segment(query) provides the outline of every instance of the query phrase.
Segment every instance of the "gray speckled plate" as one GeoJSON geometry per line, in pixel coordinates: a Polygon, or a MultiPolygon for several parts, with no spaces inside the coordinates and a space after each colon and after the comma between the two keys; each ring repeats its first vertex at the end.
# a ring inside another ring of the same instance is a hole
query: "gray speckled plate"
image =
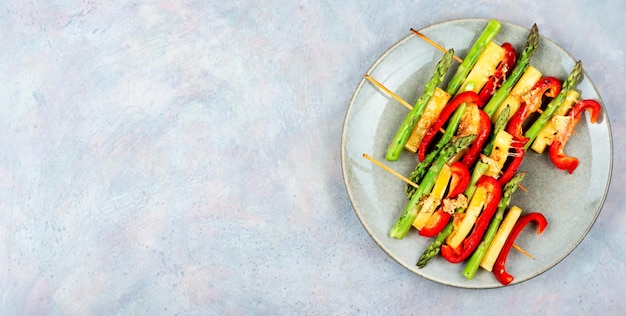
{"type": "MultiPolygon", "coordinates": [[[[414,229],[402,240],[389,238],[388,232],[401,213],[407,201],[404,195],[404,183],[362,157],[363,152],[383,162],[386,149],[407,111],[404,107],[364,79],[360,81],[350,103],[345,119],[342,137],[341,157],[345,184],[355,212],[366,230],[380,247],[400,264],[416,274],[433,281],[452,286],[467,288],[490,288],[502,286],[491,273],[480,270],[471,282],[462,276],[463,264],[450,264],[439,256],[423,269],[418,269],[414,264],[432,239],[420,237],[414,229]]],[[[523,183],[529,192],[517,190],[511,204],[521,207],[525,213],[535,211],[543,213],[550,223],[542,235],[536,235],[533,227],[526,228],[515,242],[535,256],[536,260],[532,260],[515,251],[511,251],[506,268],[515,277],[513,284],[527,280],[551,268],[567,256],[581,241],[590,229],[598,216],[608,190],[612,166],[612,142],[608,118],[603,110],[598,123],[590,124],[587,118],[581,120],[565,149],[567,154],[580,158],[580,164],[572,175],[553,167],[547,156],[529,151],[520,169],[529,172],[523,183]]],[[[371,67],[367,73],[412,104],[418,98],[442,53],[414,35],[408,35],[387,50],[371,67]]],[[[484,28],[488,19],[464,19],[444,22],[428,26],[420,31],[446,48],[454,48],[457,56],[465,56],[469,48],[484,28]]],[[[541,37],[539,49],[530,63],[545,74],[564,79],[575,64],[575,59],[552,41],[541,37]]],[[[527,28],[503,22],[502,29],[495,39],[496,43],[511,42],[520,52],[529,32],[527,28]]],[[[414,156],[405,151],[399,161],[384,163],[402,174],[408,175],[417,162],[414,156]]],[[[590,78],[585,74],[578,86],[583,98],[602,101],[590,78]]]]}

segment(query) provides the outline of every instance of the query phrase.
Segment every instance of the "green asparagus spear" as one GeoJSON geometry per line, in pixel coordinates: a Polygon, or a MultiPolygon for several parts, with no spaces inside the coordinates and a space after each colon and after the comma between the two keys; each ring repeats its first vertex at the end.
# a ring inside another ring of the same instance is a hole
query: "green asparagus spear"
{"type": "Polygon", "coordinates": [[[498,229],[503,219],[505,210],[508,206],[511,200],[511,197],[518,187],[519,183],[522,181],[526,174],[525,172],[520,172],[513,177],[505,186],[503,190],[503,194],[498,206],[498,208],[481,242],[470,258],[463,271],[463,275],[469,280],[472,280],[476,273],[491,243],[495,237],[498,229]]]}
{"type": "Polygon", "coordinates": [[[511,74],[493,96],[484,108],[484,110],[491,118],[493,116],[509,94],[513,87],[526,70],[529,64],[530,60],[534,54],[538,45],[539,36],[538,32],[538,28],[536,24],[534,24],[531,29],[526,41],[523,51],[519,60],[511,74]]]}
{"type": "Polygon", "coordinates": [[[524,135],[530,139],[525,145],[526,150],[528,149],[541,130],[551,118],[561,104],[562,104],[570,90],[574,88],[580,79],[582,72],[582,62],[578,60],[574,67],[563,84],[560,92],[548,105],[540,116],[531,126],[524,135]]]}
{"type": "Polygon", "coordinates": [[[414,107],[407,115],[389,147],[385,158],[390,161],[397,161],[415,125],[421,116],[428,102],[432,96],[436,88],[444,78],[448,69],[449,69],[454,53],[454,49],[449,49],[444,55],[435,68],[433,75],[426,85],[423,94],[418,99],[414,107]]]}
{"type": "Polygon", "coordinates": [[[489,166],[488,164],[481,161],[479,161],[474,168],[474,169],[470,178],[470,181],[467,187],[464,192],[468,199],[469,201],[472,197],[476,190],[476,185],[478,181],[485,173],[488,170],[489,166]]]}
{"type": "Polygon", "coordinates": [[[467,55],[463,61],[459,66],[455,74],[450,81],[446,89],[446,90],[450,95],[454,95],[458,90],[466,78],[468,74],[477,61],[481,54],[489,43],[492,41],[499,32],[502,26],[498,21],[492,19],[488,23],[484,30],[470,49],[467,55]]]}
{"type": "Polygon", "coordinates": [[[426,266],[440,251],[441,247],[447,236],[451,234],[454,228],[454,227],[451,221],[435,238],[427,248],[421,256],[416,264],[418,268],[422,268],[426,266]]]}
{"type": "Polygon", "coordinates": [[[469,135],[467,136],[457,138],[448,143],[442,150],[436,160],[430,168],[414,194],[406,206],[401,216],[393,227],[390,232],[390,236],[394,238],[400,239],[404,238],[406,234],[409,230],[418,213],[420,208],[419,203],[422,197],[430,193],[440,171],[443,166],[451,157],[471,144],[477,135],[469,135]]]}
{"type": "MultiPolygon", "coordinates": [[[[435,238],[423,253],[419,259],[416,265],[420,268],[422,268],[432,260],[440,251],[441,246],[446,238],[451,234],[454,228],[452,221],[448,224],[435,238]]],[[[480,161],[476,165],[470,179],[470,182],[464,193],[467,197],[470,201],[476,189],[476,184],[478,180],[488,169],[489,165],[480,161]]],[[[458,210],[457,208],[457,212],[461,212],[465,210],[458,210]]]]}
{"type": "MultiPolygon", "coordinates": [[[[445,145],[452,139],[458,128],[461,119],[466,109],[466,104],[464,103],[459,106],[450,119],[448,126],[441,138],[435,146],[435,148],[426,156],[424,160],[418,163],[414,171],[409,175],[409,179],[415,183],[419,181],[425,173],[427,169],[445,145]]],[[[407,196],[410,200],[416,189],[416,188],[411,185],[406,185],[406,192],[407,196]]]]}

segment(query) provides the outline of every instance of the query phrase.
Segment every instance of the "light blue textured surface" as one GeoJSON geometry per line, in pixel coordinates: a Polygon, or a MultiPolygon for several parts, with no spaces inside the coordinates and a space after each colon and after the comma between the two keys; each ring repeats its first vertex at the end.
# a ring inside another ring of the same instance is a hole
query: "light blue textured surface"
{"type": "Polygon", "coordinates": [[[60,0],[55,3],[10,1],[0,4],[0,306],[3,314],[412,314],[481,311],[485,314],[520,313],[570,313],[619,314],[625,312],[626,257],[624,152],[626,127],[623,102],[626,38],[621,16],[626,9],[624,2],[564,1],[472,1],[374,1],[217,1],[83,1],[60,0]],[[351,95],[369,65],[388,47],[407,34],[411,27],[420,28],[439,21],[467,17],[489,17],[527,26],[538,23],[540,32],[580,59],[601,94],[613,128],[615,161],[610,191],[603,210],[586,239],[560,264],[538,277],[513,287],[491,290],[463,290],[440,285],[411,274],[383,253],[366,233],[352,209],[344,187],[339,156],[342,122],[351,95]]]}

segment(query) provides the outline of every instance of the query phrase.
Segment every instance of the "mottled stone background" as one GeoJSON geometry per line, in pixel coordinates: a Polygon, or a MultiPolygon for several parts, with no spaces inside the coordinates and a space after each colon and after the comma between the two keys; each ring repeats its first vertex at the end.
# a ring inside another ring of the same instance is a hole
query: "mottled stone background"
{"type": "Polygon", "coordinates": [[[623,102],[626,38],[622,18],[626,3],[621,1],[231,1],[79,1],[7,1],[0,3],[0,309],[3,314],[79,314],[423,314],[480,313],[615,314],[626,311],[623,295],[626,282],[626,255],[624,153],[626,126],[623,102]],[[343,184],[339,154],[343,118],[352,93],[368,66],[388,47],[407,34],[411,27],[418,28],[440,21],[468,17],[489,17],[528,26],[538,22],[541,32],[581,60],[603,98],[613,128],[615,163],[610,191],[603,210],[584,242],[559,265],[529,282],[497,290],[463,290],[440,285],[413,275],[382,252],[367,234],[353,212],[343,184]]]}

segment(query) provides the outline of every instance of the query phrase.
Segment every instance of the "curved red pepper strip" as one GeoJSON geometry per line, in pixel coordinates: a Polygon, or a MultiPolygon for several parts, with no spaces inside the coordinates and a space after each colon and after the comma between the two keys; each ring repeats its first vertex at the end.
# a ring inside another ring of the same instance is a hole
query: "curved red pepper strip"
{"type": "Polygon", "coordinates": [[[472,166],[478,157],[482,150],[482,148],[489,137],[491,130],[491,120],[489,116],[484,111],[479,109],[480,117],[480,130],[478,135],[470,147],[467,153],[463,156],[462,162],[469,168],[472,166]]]}
{"type": "Polygon", "coordinates": [[[515,151],[512,161],[508,165],[506,169],[498,179],[498,181],[503,188],[516,173],[524,158],[526,152],[524,147],[525,141],[521,141],[514,138],[512,145],[512,147],[515,151]]]}
{"type": "Polygon", "coordinates": [[[419,231],[419,235],[425,237],[435,237],[443,230],[450,220],[451,214],[445,212],[441,205],[430,217],[427,224],[419,231]]]}
{"type": "Polygon", "coordinates": [[[523,102],[520,107],[511,118],[505,130],[514,137],[526,143],[529,139],[523,135],[522,128],[524,122],[530,115],[538,110],[541,104],[543,94],[549,97],[555,97],[561,90],[561,83],[557,78],[548,76],[550,77],[544,77],[537,82],[528,94],[532,97],[528,98],[532,103],[523,102]]]}
{"type": "MultiPolygon", "coordinates": [[[[533,90],[537,90],[538,96],[556,97],[560,92],[562,87],[562,83],[558,78],[550,76],[546,76],[541,79],[537,82],[533,88],[533,90]]],[[[540,97],[536,102],[541,102],[540,97]]]]}
{"type": "Polygon", "coordinates": [[[507,124],[506,131],[513,136],[513,138],[518,140],[524,143],[524,144],[529,141],[529,138],[524,136],[522,130],[522,126],[527,117],[531,114],[526,103],[522,103],[520,107],[511,118],[507,124]]]}
{"type": "Polygon", "coordinates": [[[509,251],[519,233],[524,229],[526,225],[532,221],[536,222],[538,225],[537,234],[541,234],[548,224],[546,219],[541,213],[530,213],[520,217],[514,227],[503,246],[503,247],[494,265],[493,272],[496,278],[501,284],[506,285],[510,284],[513,281],[514,277],[507,273],[505,266],[509,251]]]}
{"type": "Polygon", "coordinates": [[[516,51],[513,45],[509,43],[505,43],[500,46],[505,49],[505,53],[503,59],[498,66],[493,76],[490,77],[488,81],[479,93],[479,98],[484,105],[492,96],[495,92],[501,85],[501,84],[510,73],[513,69],[516,61],[516,51]]]}
{"type": "Polygon", "coordinates": [[[418,150],[418,156],[421,162],[426,156],[429,147],[435,136],[443,126],[448,119],[452,114],[461,104],[466,103],[470,103],[481,104],[477,94],[472,91],[465,91],[455,96],[444,108],[440,114],[436,122],[433,124],[425,135],[422,141],[418,150]]]}
{"type": "Polygon", "coordinates": [[[590,116],[590,122],[594,124],[597,120],[601,110],[601,106],[598,102],[594,100],[589,99],[587,100],[581,100],[576,103],[571,110],[570,113],[577,123],[581,119],[582,114],[585,110],[589,112],[590,116]]]}
{"type": "Polygon", "coordinates": [[[579,161],[576,157],[572,157],[568,156],[564,153],[564,144],[557,140],[553,140],[552,144],[550,145],[549,152],[549,157],[552,162],[558,169],[565,170],[571,175],[577,167],[579,163],[579,161]]]}
{"type": "Polygon", "coordinates": [[[454,249],[448,245],[443,245],[441,249],[442,256],[448,261],[452,263],[460,263],[470,256],[480,243],[485,232],[491,220],[495,213],[501,198],[501,186],[493,177],[487,176],[483,176],[478,180],[477,187],[483,187],[489,191],[486,204],[483,210],[480,214],[469,236],[463,240],[457,249],[454,249]]]}
{"type": "Polygon", "coordinates": [[[467,166],[459,162],[454,162],[450,167],[451,175],[452,177],[450,185],[450,189],[446,197],[454,197],[464,192],[469,183],[471,175],[467,166]]]}
{"type": "Polygon", "coordinates": [[[586,109],[590,115],[590,120],[592,123],[596,123],[601,108],[600,104],[594,100],[582,100],[577,102],[571,110],[569,114],[573,123],[569,125],[563,137],[559,139],[555,139],[550,146],[549,151],[549,157],[553,164],[558,168],[562,170],[567,170],[571,175],[577,167],[579,162],[577,158],[568,156],[564,152],[564,147],[575,126],[576,126],[582,115],[586,109]]]}
{"type": "MultiPolygon", "coordinates": [[[[464,192],[470,181],[470,173],[466,165],[460,162],[456,162],[450,166],[451,174],[452,180],[451,178],[449,193],[445,196],[448,198],[453,198],[464,192]]],[[[452,215],[443,211],[443,206],[439,206],[435,212],[431,216],[428,221],[419,232],[420,236],[431,237],[435,237],[449,222],[451,216],[452,215]]]]}

